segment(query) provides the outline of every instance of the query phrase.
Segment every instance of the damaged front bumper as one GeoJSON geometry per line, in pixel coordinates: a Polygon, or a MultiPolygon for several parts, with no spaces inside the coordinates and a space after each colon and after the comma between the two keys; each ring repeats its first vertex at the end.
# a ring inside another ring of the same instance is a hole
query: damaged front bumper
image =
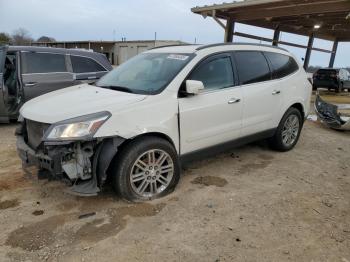
{"type": "Polygon", "coordinates": [[[331,128],[339,130],[346,130],[350,131],[350,115],[348,116],[341,113],[340,110],[345,110],[349,109],[350,111],[350,105],[339,105],[328,103],[321,98],[318,92],[316,95],[315,105],[315,109],[316,113],[318,116],[322,121],[324,123],[331,128]]]}
{"type": "Polygon", "coordinates": [[[46,142],[42,142],[36,150],[29,146],[23,134],[17,134],[17,150],[22,162],[23,168],[25,169],[30,166],[36,166],[40,172],[45,172],[56,179],[68,180],[72,184],[67,191],[76,195],[87,196],[95,195],[100,192],[107,178],[107,170],[111,162],[117,151],[118,146],[125,140],[119,137],[102,139],[104,140],[82,141],[46,142]]]}

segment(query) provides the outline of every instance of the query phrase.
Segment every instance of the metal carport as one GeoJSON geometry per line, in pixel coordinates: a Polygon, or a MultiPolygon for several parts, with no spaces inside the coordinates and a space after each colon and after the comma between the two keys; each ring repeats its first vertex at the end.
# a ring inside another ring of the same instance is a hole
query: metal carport
{"type": "Polygon", "coordinates": [[[248,0],[238,2],[218,4],[207,6],[191,8],[191,11],[204,17],[212,17],[225,31],[224,42],[232,42],[234,35],[270,42],[274,45],[282,44],[306,49],[304,64],[304,68],[308,68],[309,63],[312,50],[328,53],[331,53],[329,67],[333,67],[339,41],[344,42],[350,41],[350,0],[248,0]],[[235,22],[261,27],[274,30],[274,35],[272,39],[235,31],[235,22]],[[303,45],[279,40],[281,31],[291,33],[307,36],[309,37],[308,44],[303,45]],[[329,50],[313,47],[314,39],[317,38],[333,41],[333,49],[329,50]],[[220,19],[226,20],[226,24],[222,23],[220,19]]]}

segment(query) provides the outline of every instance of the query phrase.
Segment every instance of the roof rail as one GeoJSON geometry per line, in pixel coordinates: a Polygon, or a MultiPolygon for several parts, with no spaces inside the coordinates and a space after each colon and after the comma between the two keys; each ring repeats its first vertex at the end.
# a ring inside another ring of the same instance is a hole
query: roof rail
{"type": "Polygon", "coordinates": [[[221,43],[205,45],[199,46],[200,47],[196,48],[196,51],[202,50],[208,48],[219,46],[223,46],[230,45],[228,46],[235,45],[241,45],[258,46],[273,48],[278,49],[285,51],[289,51],[285,49],[277,46],[268,45],[264,44],[250,43],[238,42],[234,42],[236,43],[221,43]]]}
{"type": "Polygon", "coordinates": [[[195,44],[173,44],[171,45],[166,45],[154,47],[149,49],[150,50],[152,50],[162,48],[170,47],[185,46],[190,46],[195,44]]]}

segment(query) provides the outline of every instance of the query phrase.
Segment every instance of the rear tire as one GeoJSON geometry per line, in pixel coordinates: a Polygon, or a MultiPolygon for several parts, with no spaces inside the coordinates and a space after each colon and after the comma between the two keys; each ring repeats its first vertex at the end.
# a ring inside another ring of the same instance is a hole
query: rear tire
{"type": "Polygon", "coordinates": [[[112,176],[113,189],[123,198],[130,201],[145,201],[161,197],[166,195],[173,191],[179,180],[180,174],[180,168],[177,153],[173,146],[167,141],[161,138],[150,136],[137,138],[121,149],[113,163],[112,176]]]}
{"type": "Polygon", "coordinates": [[[303,124],[303,119],[299,110],[295,108],[291,107],[287,111],[282,118],[276,131],[273,137],[268,140],[269,144],[272,149],[282,152],[288,151],[294,148],[299,139],[301,131],[303,124]]]}
{"type": "Polygon", "coordinates": [[[343,90],[342,85],[344,84],[340,83],[339,83],[337,88],[336,89],[336,93],[338,93],[342,92],[342,88],[343,90]]]}

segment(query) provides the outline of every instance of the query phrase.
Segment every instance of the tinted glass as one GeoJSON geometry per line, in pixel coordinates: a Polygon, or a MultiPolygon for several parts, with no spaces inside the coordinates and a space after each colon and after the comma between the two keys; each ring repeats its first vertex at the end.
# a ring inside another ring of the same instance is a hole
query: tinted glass
{"type": "Polygon", "coordinates": [[[322,75],[330,75],[337,74],[337,71],[333,69],[319,69],[317,72],[317,74],[322,75]]]}
{"type": "Polygon", "coordinates": [[[75,73],[82,73],[95,72],[106,71],[106,69],[102,66],[92,59],[84,57],[75,56],[71,56],[71,60],[74,74],[75,73]]]}
{"type": "Polygon", "coordinates": [[[60,54],[43,53],[25,52],[23,54],[24,59],[23,68],[23,73],[40,73],[61,72],[67,72],[65,61],[65,56],[60,54]]]}
{"type": "Polygon", "coordinates": [[[3,69],[5,58],[5,51],[2,49],[0,49],[0,73],[4,72],[3,71],[3,69]]]}
{"type": "Polygon", "coordinates": [[[97,86],[109,88],[122,91],[123,89],[133,93],[148,94],[156,94],[163,90],[189,61],[193,58],[193,54],[181,54],[159,53],[142,53],[125,62],[103,77],[98,81],[97,86]]]}
{"type": "Polygon", "coordinates": [[[282,78],[288,75],[293,73],[298,70],[298,66],[294,59],[292,57],[281,54],[266,52],[265,55],[267,56],[271,63],[273,68],[273,77],[274,79],[278,78],[282,78]]]}
{"type": "Polygon", "coordinates": [[[205,89],[217,89],[234,86],[234,82],[232,66],[230,57],[220,57],[207,62],[203,63],[192,72],[188,79],[202,81],[204,85],[205,89]]]}
{"type": "Polygon", "coordinates": [[[239,78],[241,84],[249,84],[257,82],[266,81],[271,79],[271,75],[269,67],[267,62],[264,56],[261,52],[253,51],[236,51],[235,56],[239,78]]]}

